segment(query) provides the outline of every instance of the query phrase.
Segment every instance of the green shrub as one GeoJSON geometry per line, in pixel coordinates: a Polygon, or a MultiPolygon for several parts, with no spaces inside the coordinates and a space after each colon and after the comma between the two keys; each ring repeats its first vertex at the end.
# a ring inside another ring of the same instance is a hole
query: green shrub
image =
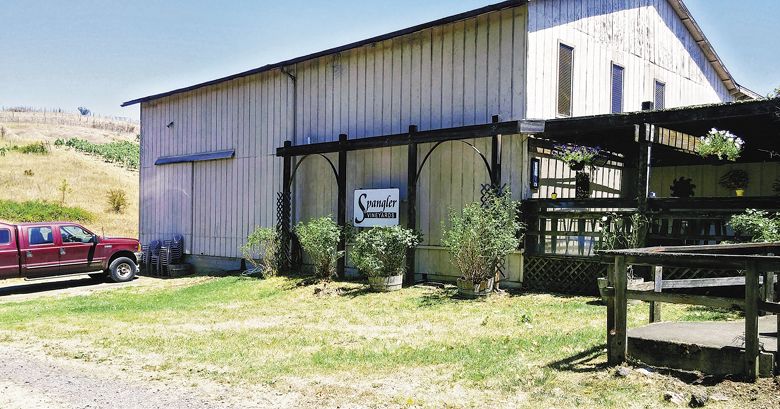
{"type": "Polygon", "coordinates": [[[647,234],[651,221],[648,217],[638,213],[634,213],[629,216],[612,213],[607,213],[600,221],[599,225],[601,233],[601,239],[597,246],[599,250],[609,250],[644,247],[647,234]]]}
{"type": "Polygon", "coordinates": [[[450,227],[444,226],[444,237],[443,241],[452,256],[453,263],[461,274],[461,278],[476,284],[494,277],[505,258],[510,252],[517,249],[520,243],[523,224],[518,222],[518,203],[512,200],[509,191],[502,194],[488,194],[484,205],[477,203],[467,205],[460,214],[450,214],[450,227]]]}
{"type": "Polygon", "coordinates": [[[258,227],[248,236],[246,242],[240,249],[244,259],[251,263],[254,267],[249,273],[249,275],[259,274],[264,277],[273,276],[277,274],[278,270],[277,253],[279,249],[280,239],[276,229],[267,227],[258,227]]]}
{"type": "Polygon", "coordinates": [[[0,200],[0,220],[5,220],[13,222],[36,222],[57,221],[61,220],[68,221],[88,222],[94,220],[94,216],[89,212],[81,208],[75,207],[66,207],[56,203],[52,203],[44,201],[33,201],[17,202],[5,200],[0,200]]]}
{"type": "Polygon", "coordinates": [[[295,230],[304,252],[309,256],[314,265],[315,271],[315,275],[320,278],[329,279],[335,274],[337,260],[345,255],[342,251],[337,251],[338,244],[343,230],[333,221],[331,217],[323,217],[311,220],[307,223],[298,223],[295,230]]]}
{"type": "Polygon", "coordinates": [[[139,144],[128,141],[114,142],[103,144],[97,144],[78,138],[71,138],[67,140],[59,139],[55,141],[55,146],[66,146],[81,152],[98,156],[111,163],[117,163],[131,169],[138,169],[140,162],[140,148],[139,144]]]}
{"type": "Polygon", "coordinates": [[[748,209],[745,213],[732,216],[728,224],[740,235],[750,237],[753,242],[780,242],[780,213],[772,214],[763,210],[748,209]]]}
{"type": "Polygon", "coordinates": [[[120,189],[112,189],[107,192],[107,200],[110,210],[116,213],[122,213],[126,207],[128,202],[126,192],[120,189]]]}
{"type": "Polygon", "coordinates": [[[34,154],[45,155],[49,153],[48,146],[43,142],[34,142],[29,144],[23,145],[17,145],[13,146],[12,150],[25,154],[34,154]]]}
{"type": "Polygon", "coordinates": [[[386,277],[405,274],[406,266],[406,258],[407,250],[419,244],[420,237],[411,230],[396,226],[394,227],[376,227],[364,230],[357,234],[350,256],[353,263],[359,270],[370,277],[386,277]]]}

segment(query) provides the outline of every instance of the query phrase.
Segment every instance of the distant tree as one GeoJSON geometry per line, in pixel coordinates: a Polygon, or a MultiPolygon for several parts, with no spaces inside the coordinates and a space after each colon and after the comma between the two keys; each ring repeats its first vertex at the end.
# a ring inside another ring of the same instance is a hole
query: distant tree
{"type": "Polygon", "coordinates": [[[84,107],[78,107],[78,110],[82,116],[87,116],[91,114],[91,112],[88,108],[84,107]]]}
{"type": "Polygon", "coordinates": [[[780,98],[780,87],[778,87],[772,91],[769,95],[769,98],[780,98]]]}

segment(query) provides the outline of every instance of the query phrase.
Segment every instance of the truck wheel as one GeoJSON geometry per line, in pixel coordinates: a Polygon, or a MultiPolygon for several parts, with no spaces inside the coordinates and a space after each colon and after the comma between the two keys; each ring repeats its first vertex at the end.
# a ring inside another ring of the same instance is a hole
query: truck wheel
{"type": "Polygon", "coordinates": [[[112,281],[119,283],[133,280],[137,272],[137,265],[130,259],[126,257],[119,257],[112,262],[109,267],[109,275],[112,281]]]}

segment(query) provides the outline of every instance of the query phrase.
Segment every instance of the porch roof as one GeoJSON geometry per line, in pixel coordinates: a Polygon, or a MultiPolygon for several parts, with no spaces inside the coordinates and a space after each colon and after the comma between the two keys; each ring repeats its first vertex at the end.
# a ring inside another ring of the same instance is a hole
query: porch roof
{"type": "MultiPolygon", "coordinates": [[[[742,138],[746,143],[740,162],[780,160],[780,98],[771,99],[723,103],[658,110],[554,119],[546,121],[543,138],[562,143],[574,143],[582,145],[598,146],[613,152],[633,155],[637,150],[637,142],[634,130],[636,125],[648,124],[693,136],[700,136],[705,134],[712,128],[727,130],[742,138]]],[[[656,144],[660,149],[654,155],[654,160],[659,164],[689,163],[691,152],[669,146],[656,144]]],[[[702,159],[703,163],[716,161],[702,159]]]]}

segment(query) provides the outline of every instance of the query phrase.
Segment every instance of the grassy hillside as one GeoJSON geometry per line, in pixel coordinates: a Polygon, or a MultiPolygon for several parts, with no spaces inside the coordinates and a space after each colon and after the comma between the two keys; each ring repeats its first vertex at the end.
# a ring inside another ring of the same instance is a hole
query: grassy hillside
{"type": "Polygon", "coordinates": [[[138,125],[132,122],[102,118],[80,118],[75,114],[59,114],[35,112],[16,112],[0,111],[0,189],[5,208],[13,209],[13,212],[2,212],[5,219],[22,218],[25,213],[34,215],[59,214],[66,216],[72,211],[48,213],[40,211],[42,201],[46,201],[50,208],[61,204],[67,208],[81,208],[91,215],[85,223],[92,230],[111,236],[138,236],[138,171],[130,168],[122,161],[110,163],[99,154],[105,150],[93,149],[93,154],[78,150],[71,146],[55,144],[57,139],[68,140],[74,138],[94,144],[137,144],[138,125]],[[119,215],[110,209],[107,196],[110,189],[122,189],[127,195],[127,208],[119,215]],[[39,153],[37,149],[26,149],[27,146],[42,143],[46,148],[46,153],[39,153]],[[23,202],[30,204],[14,205],[23,202]]]}

